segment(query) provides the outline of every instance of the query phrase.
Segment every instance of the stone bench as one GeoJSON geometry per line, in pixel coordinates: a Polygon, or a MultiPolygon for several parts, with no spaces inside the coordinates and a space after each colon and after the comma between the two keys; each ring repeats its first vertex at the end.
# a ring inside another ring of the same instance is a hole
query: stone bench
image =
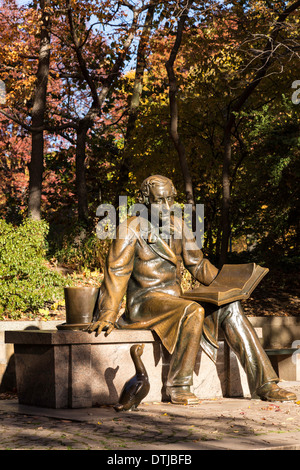
{"type": "Polygon", "coordinates": [[[270,316],[268,317],[249,317],[253,327],[257,330],[258,326],[261,330],[261,342],[276,372],[281,380],[286,381],[300,381],[300,318],[295,316],[293,317],[284,317],[270,316]]]}
{"type": "MultiPolygon", "coordinates": [[[[98,336],[81,331],[61,330],[29,330],[25,331],[5,331],[5,342],[14,344],[15,367],[19,404],[53,408],[79,408],[113,404],[117,403],[124,383],[136,372],[130,355],[130,345],[143,342],[145,346],[142,358],[149,376],[151,387],[146,401],[162,401],[166,399],[164,385],[168,372],[169,356],[156,335],[148,330],[115,330],[107,337],[103,332],[98,336]]],[[[194,373],[194,391],[201,398],[215,398],[225,396],[248,396],[249,392],[246,377],[235,356],[224,349],[224,341],[220,340],[218,359],[216,366],[203,352],[199,351],[194,373]],[[232,381],[228,382],[227,368],[230,363],[232,381]]]]}
{"type": "MultiPolygon", "coordinates": [[[[129,350],[132,344],[144,342],[145,346],[142,358],[149,375],[151,388],[146,400],[151,401],[161,401],[166,399],[164,385],[169,367],[169,356],[154,333],[144,330],[115,330],[107,337],[103,332],[98,336],[80,331],[56,330],[57,322],[45,322],[40,325],[27,325],[12,321],[1,324],[5,348],[9,349],[9,356],[3,357],[3,368],[12,369],[8,364],[14,364],[19,403],[56,408],[76,408],[116,403],[124,384],[135,372],[129,350]],[[47,330],[47,323],[52,329],[47,330]]],[[[300,318],[294,317],[281,318],[249,317],[250,320],[280,379],[296,381],[300,380],[300,350],[296,348],[300,345],[300,318]]],[[[218,360],[216,366],[203,352],[199,351],[194,372],[194,391],[202,399],[226,396],[231,397],[250,397],[246,376],[236,356],[228,347],[220,330],[218,360]]]]}
{"type": "MultiPolygon", "coordinates": [[[[299,347],[293,348],[279,348],[265,349],[268,356],[275,371],[280,378],[281,379],[287,381],[300,381],[300,351],[299,347]]],[[[299,345],[300,347],[300,340],[299,345]]]]}

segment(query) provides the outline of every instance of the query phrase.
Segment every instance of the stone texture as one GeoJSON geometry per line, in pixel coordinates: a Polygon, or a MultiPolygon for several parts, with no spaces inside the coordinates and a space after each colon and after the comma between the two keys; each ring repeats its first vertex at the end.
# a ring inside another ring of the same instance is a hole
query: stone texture
{"type": "Polygon", "coordinates": [[[251,323],[254,328],[261,328],[261,341],[264,348],[268,349],[287,348],[291,348],[294,341],[300,340],[300,317],[283,317],[270,316],[266,317],[248,317],[251,323]]]}
{"type": "Polygon", "coordinates": [[[5,332],[11,330],[23,331],[34,330],[55,329],[57,325],[61,323],[61,321],[49,321],[35,320],[25,321],[8,320],[6,321],[0,321],[0,392],[5,392],[14,390],[16,387],[15,364],[14,355],[14,346],[10,343],[5,343],[5,332]]]}
{"type": "Polygon", "coordinates": [[[69,369],[68,365],[70,364],[70,350],[69,346],[65,345],[53,347],[53,363],[55,382],[52,386],[54,386],[55,402],[53,408],[66,408],[70,407],[70,396],[69,391],[70,387],[69,380],[69,369]]]}
{"type": "Polygon", "coordinates": [[[48,346],[38,344],[32,347],[32,345],[16,344],[15,349],[16,376],[19,402],[26,404],[34,404],[37,406],[47,406],[52,408],[56,408],[55,391],[55,370],[53,358],[54,358],[54,349],[48,346]]]}
{"type": "Polygon", "coordinates": [[[89,407],[93,405],[92,399],[91,378],[91,344],[75,344],[70,347],[69,375],[71,378],[71,382],[69,385],[70,389],[70,408],[89,407]]]}
{"type": "Polygon", "coordinates": [[[300,381],[300,349],[290,354],[284,354],[273,355],[269,356],[269,357],[274,369],[280,378],[281,380],[288,381],[300,381]]]}

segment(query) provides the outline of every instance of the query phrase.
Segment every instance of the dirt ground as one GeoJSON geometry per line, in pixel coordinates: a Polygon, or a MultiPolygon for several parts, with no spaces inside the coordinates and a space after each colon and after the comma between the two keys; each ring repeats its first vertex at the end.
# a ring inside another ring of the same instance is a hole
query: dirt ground
{"type": "Polygon", "coordinates": [[[246,314],[253,316],[268,316],[272,315],[279,316],[300,316],[300,284],[299,273],[293,272],[290,273],[271,270],[253,292],[250,298],[242,302],[246,314]]]}

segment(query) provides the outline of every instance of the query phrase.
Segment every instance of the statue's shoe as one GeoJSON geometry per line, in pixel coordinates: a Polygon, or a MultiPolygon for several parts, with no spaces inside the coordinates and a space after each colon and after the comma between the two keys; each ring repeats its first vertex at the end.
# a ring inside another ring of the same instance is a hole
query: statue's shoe
{"type": "Polygon", "coordinates": [[[199,404],[200,402],[199,398],[194,395],[190,390],[190,386],[175,386],[173,387],[167,387],[166,389],[166,393],[173,404],[188,405],[192,405],[199,404]]]}
{"type": "Polygon", "coordinates": [[[263,400],[268,401],[278,401],[282,402],[289,401],[295,401],[297,398],[295,394],[289,391],[283,389],[279,387],[276,383],[272,382],[270,382],[265,384],[256,391],[257,395],[263,400]]]}

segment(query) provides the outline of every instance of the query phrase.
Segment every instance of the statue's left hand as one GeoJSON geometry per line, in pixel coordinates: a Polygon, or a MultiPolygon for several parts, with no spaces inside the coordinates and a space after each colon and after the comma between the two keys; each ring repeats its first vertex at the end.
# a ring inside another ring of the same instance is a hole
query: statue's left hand
{"type": "Polygon", "coordinates": [[[98,336],[101,332],[101,331],[105,330],[107,336],[108,335],[109,335],[114,328],[114,323],[111,322],[106,320],[100,320],[94,323],[91,323],[88,327],[86,331],[87,331],[90,333],[96,330],[96,336],[98,336]]]}

